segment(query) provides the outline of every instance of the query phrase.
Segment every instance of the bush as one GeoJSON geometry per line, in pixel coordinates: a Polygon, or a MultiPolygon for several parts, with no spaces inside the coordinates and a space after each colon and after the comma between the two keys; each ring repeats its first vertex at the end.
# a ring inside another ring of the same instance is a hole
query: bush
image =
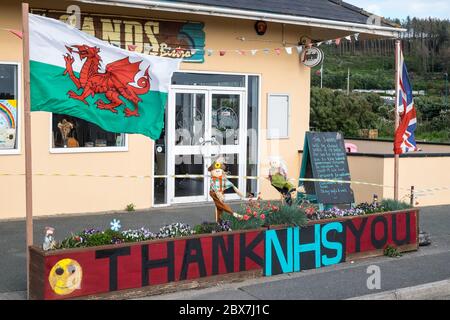
{"type": "Polygon", "coordinates": [[[223,221],[219,223],[213,222],[204,222],[201,224],[194,226],[193,230],[195,234],[206,234],[219,232],[232,231],[231,225],[230,221],[226,220],[223,220],[223,221]]]}
{"type": "Polygon", "coordinates": [[[274,212],[270,214],[266,217],[266,225],[279,225],[300,226],[304,226],[307,222],[307,218],[304,210],[297,206],[293,205],[292,206],[282,205],[279,210],[274,212]]]}
{"type": "Polygon", "coordinates": [[[262,227],[264,223],[264,220],[258,217],[251,216],[247,215],[245,215],[247,220],[242,219],[242,220],[235,217],[234,216],[227,213],[223,213],[221,218],[227,221],[228,221],[230,226],[232,230],[243,230],[256,229],[262,227]]]}
{"type": "Polygon", "coordinates": [[[104,231],[101,231],[97,229],[87,229],[82,232],[77,234],[73,234],[62,241],[56,248],[65,248],[88,247],[104,245],[113,244],[117,244],[125,242],[125,236],[120,232],[109,229],[104,231]]]}
{"type": "Polygon", "coordinates": [[[409,203],[404,202],[400,201],[397,201],[393,199],[383,199],[381,202],[381,207],[382,205],[385,210],[383,211],[392,211],[408,209],[412,207],[409,203]]]}

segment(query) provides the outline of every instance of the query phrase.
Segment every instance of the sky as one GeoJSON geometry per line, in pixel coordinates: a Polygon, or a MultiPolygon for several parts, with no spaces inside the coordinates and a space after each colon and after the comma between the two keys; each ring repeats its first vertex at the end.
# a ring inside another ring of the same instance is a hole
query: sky
{"type": "Polygon", "coordinates": [[[450,0],[345,0],[343,1],[364,9],[369,12],[388,18],[399,18],[400,20],[404,19],[408,16],[413,17],[426,18],[430,17],[444,19],[450,19],[450,0]]]}

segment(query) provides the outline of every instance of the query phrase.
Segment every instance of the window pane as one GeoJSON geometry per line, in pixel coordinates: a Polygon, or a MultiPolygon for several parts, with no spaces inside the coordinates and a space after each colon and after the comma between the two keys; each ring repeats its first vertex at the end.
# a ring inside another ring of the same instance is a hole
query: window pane
{"type": "Polygon", "coordinates": [[[202,155],[175,155],[175,174],[178,175],[188,174],[189,175],[199,175],[199,177],[187,178],[175,178],[175,197],[194,196],[204,196],[204,177],[200,177],[204,174],[204,160],[202,155]]]}
{"type": "Polygon", "coordinates": [[[267,124],[267,138],[271,139],[288,138],[289,118],[289,97],[286,95],[269,95],[268,101],[267,124]]]}
{"type": "Polygon", "coordinates": [[[239,75],[212,74],[194,73],[183,73],[179,72],[173,74],[172,81],[172,85],[182,85],[205,86],[213,86],[236,87],[245,87],[245,76],[239,75]]]}
{"type": "Polygon", "coordinates": [[[212,97],[212,130],[211,134],[213,139],[221,145],[235,145],[239,144],[239,133],[240,101],[240,95],[232,94],[213,94],[212,97]]]}
{"type": "MultiPolygon", "coordinates": [[[[167,162],[166,143],[166,139],[165,126],[162,131],[159,139],[155,141],[154,154],[154,175],[167,175],[167,162]]],[[[154,178],[154,204],[167,204],[167,178],[154,178]]]]}
{"type": "Polygon", "coordinates": [[[53,134],[53,141],[52,145],[54,148],[75,147],[119,147],[125,145],[125,135],[123,134],[109,132],[104,130],[98,126],[82,119],[71,116],[60,114],[53,114],[52,126],[53,134]]]}
{"type": "MultiPolygon", "coordinates": [[[[223,156],[225,161],[227,174],[229,176],[238,176],[239,174],[239,156],[236,154],[226,154],[224,155],[223,156]]],[[[239,182],[237,178],[229,178],[228,180],[232,183],[238,188],[239,188],[239,182]]],[[[232,188],[228,188],[224,193],[228,194],[232,194],[235,193],[234,189],[232,188]]]]}
{"type": "MultiPolygon", "coordinates": [[[[259,102],[259,76],[248,76],[248,102],[247,106],[248,110],[247,119],[247,169],[246,167],[247,176],[257,176],[258,174],[257,168],[258,158],[258,122],[259,116],[258,112],[259,108],[258,104],[259,102]]],[[[246,192],[256,195],[257,193],[257,179],[247,179],[246,192]]]]}
{"type": "Polygon", "coordinates": [[[18,120],[17,111],[18,110],[17,105],[18,94],[17,90],[18,82],[17,66],[9,64],[0,64],[0,150],[11,149],[15,149],[17,144],[17,124],[18,120]]]}
{"type": "Polygon", "coordinates": [[[200,145],[204,138],[205,120],[204,116],[205,114],[205,94],[189,93],[176,93],[176,120],[175,126],[176,130],[175,139],[175,145],[200,145]]]}

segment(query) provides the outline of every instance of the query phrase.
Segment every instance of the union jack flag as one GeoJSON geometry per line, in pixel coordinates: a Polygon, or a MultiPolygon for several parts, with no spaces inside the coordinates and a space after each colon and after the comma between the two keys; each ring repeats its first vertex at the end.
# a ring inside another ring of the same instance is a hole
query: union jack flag
{"type": "Polygon", "coordinates": [[[394,142],[394,154],[400,154],[419,150],[416,144],[414,132],[417,124],[416,115],[413,98],[412,89],[402,51],[400,46],[397,46],[400,48],[396,51],[398,64],[397,66],[398,74],[397,79],[396,112],[398,112],[400,116],[399,125],[395,133],[394,142]]]}

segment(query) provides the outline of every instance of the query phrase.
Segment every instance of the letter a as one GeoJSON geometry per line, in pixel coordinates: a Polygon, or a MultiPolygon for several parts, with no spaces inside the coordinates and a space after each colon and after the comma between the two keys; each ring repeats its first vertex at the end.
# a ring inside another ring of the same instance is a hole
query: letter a
{"type": "Polygon", "coordinates": [[[381,289],[381,274],[380,267],[375,265],[371,265],[367,267],[367,274],[371,274],[368,278],[366,282],[367,287],[369,290],[380,289],[381,289]]]}

